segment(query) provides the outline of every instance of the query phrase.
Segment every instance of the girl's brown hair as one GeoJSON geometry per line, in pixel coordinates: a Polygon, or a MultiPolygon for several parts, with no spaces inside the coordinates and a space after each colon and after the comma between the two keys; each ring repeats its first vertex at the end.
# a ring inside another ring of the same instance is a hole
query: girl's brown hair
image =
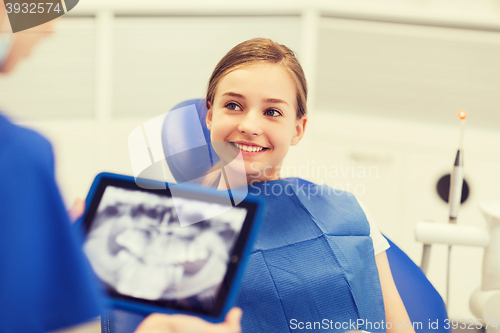
{"type": "Polygon", "coordinates": [[[232,49],[219,61],[212,74],[209,81],[206,97],[207,110],[213,105],[217,87],[221,79],[229,73],[244,66],[260,63],[270,63],[279,65],[288,73],[294,81],[296,86],[297,120],[307,114],[307,84],[303,70],[293,51],[288,48],[269,39],[261,38],[255,38],[241,43],[237,45],[232,49]]]}

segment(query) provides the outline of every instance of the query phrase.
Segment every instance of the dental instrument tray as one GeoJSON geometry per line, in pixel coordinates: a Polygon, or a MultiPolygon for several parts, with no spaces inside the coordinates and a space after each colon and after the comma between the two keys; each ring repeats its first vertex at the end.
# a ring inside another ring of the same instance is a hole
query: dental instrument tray
{"type": "Polygon", "coordinates": [[[196,315],[212,322],[222,322],[226,314],[234,303],[247,259],[261,223],[264,202],[257,197],[236,191],[224,191],[188,184],[174,184],[145,180],[137,181],[132,177],[102,172],[95,179],[86,200],[86,209],[80,223],[85,233],[83,248],[95,273],[101,282],[107,297],[114,306],[144,313],[158,312],[196,315]]]}

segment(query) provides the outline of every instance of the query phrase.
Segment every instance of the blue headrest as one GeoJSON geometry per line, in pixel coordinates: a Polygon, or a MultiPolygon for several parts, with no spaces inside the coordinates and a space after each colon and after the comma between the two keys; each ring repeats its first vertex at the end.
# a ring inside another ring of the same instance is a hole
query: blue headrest
{"type": "Polygon", "coordinates": [[[205,99],[191,99],[178,104],[166,115],[162,129],[162,139],[163,149],[168,166],[173,176],[177,182],[187,182],[202,177],[215,164],[220,160],[211,147],[210,132],[206,125],[206,117],[207,111],[205,99]]]}

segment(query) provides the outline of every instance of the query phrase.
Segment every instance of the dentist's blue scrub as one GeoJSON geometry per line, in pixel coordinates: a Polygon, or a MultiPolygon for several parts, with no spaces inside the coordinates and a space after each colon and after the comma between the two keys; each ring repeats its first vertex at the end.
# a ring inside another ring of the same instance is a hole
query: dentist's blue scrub
{"type": "Polygon", "coordinates": [[[101,314],[102,305],[95,279],[79,245],[79,241],[71,228],[70,222],[55,181],[53,153],[50,143],[36,132],[14,125],[0,113],[0,332],[45,332],[79,324],[97,317],[101,314]]]}

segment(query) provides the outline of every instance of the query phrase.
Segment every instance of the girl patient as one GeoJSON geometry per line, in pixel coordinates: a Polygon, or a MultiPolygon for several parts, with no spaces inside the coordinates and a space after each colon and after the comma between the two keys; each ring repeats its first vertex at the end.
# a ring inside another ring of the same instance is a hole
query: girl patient
{"type": "Polygon", "coordinates": [[[260,234],[252,252],[237,304],[243,311],[242,332],[289,332],[303,328],[332,331],[346,331],[353,328],[352,323],[357,322],[356,328],[372,331],[397,330],[396,324],[410,321],[393,280],[385,251],[389,246],[375,226],[369,222],[364,211],[351,193],[337,191],[299,179],[287,180],[280,178],[280,169],[290,146],[298,144],[303,137],[307,123],[307,86],[302,68],[291,49],[270,40],[258,38],[246,41],[234,47],[218,63],[209,81],[206,99],[207,114],[206,121],[214,148],[222,161],[205,180],[205,184],[222,189],[248,186],[248,194],[264,197],[268,207],[260,234]],[[231,163],[237,154],[244,160],[239,164],[231,163]]]}

